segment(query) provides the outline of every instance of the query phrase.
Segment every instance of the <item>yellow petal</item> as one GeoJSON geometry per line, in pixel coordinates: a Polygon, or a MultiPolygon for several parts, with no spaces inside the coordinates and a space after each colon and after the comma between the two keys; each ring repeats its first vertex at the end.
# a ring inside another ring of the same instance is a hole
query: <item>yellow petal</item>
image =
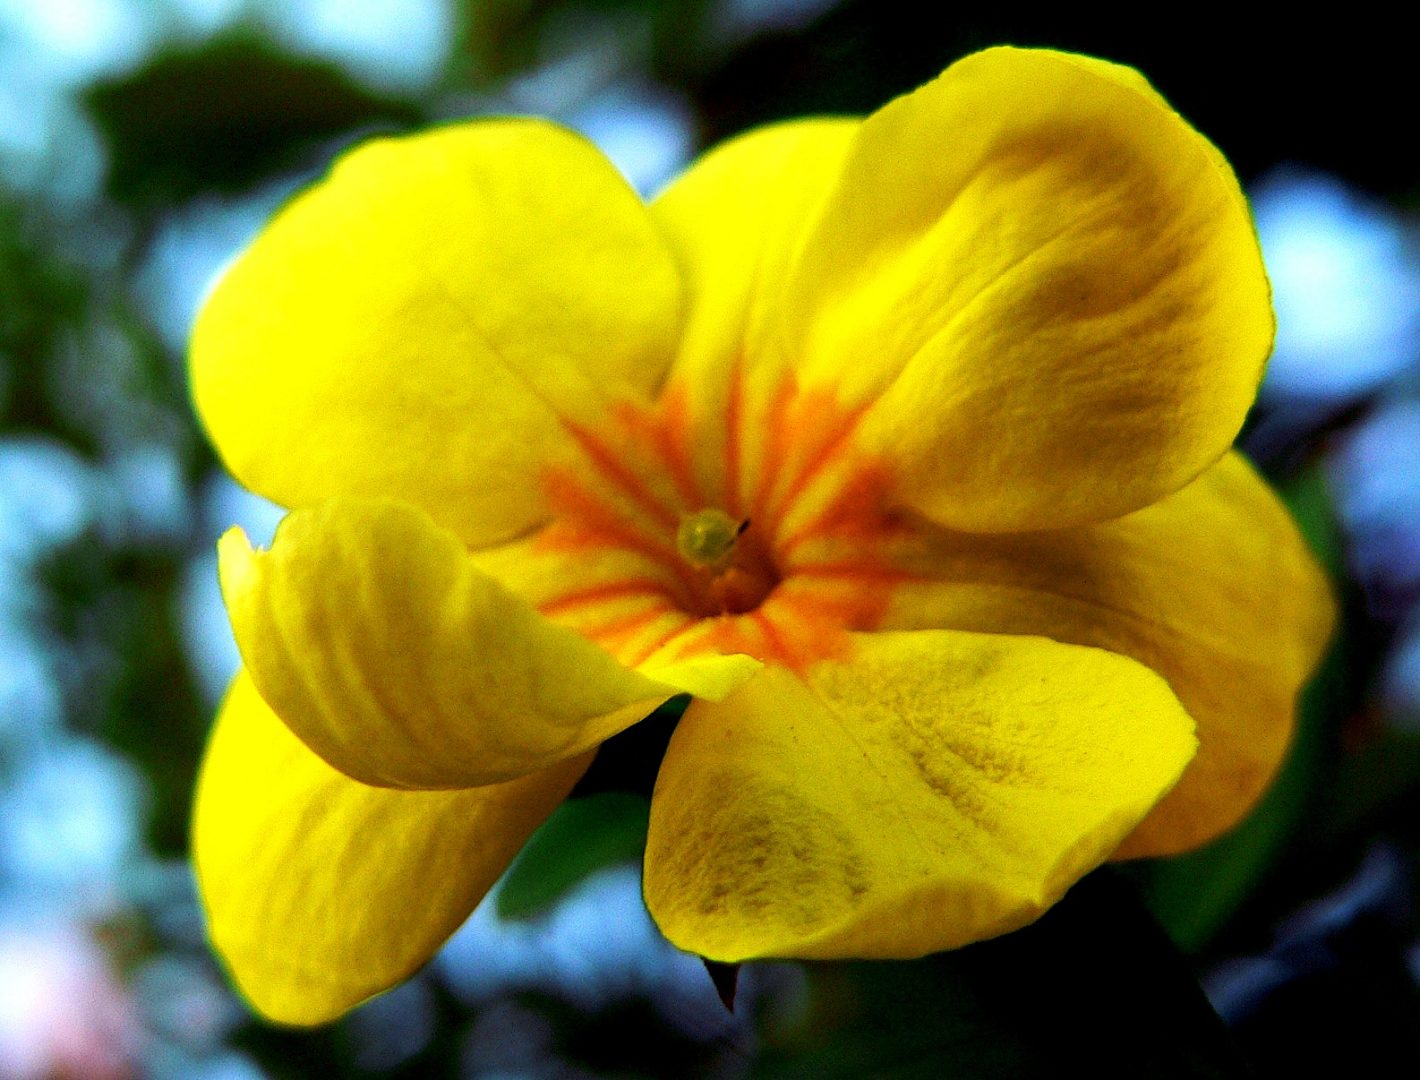
{"type": "Polygon", "coordinates": [[[946,627],[988,632],[1034,634],[1123,653],[1164,675],[1197,724],[1200,750],[1179,783],[1120,850],[1126,856],[1175,853],[1199,845],[1235,824],[1260,796],[1280,763],[1292,730],[1296,695],[1321,655],[1335,619],[1328,584],[1286,510],[1243,458],[1233,453],[1180,492],[1154,506],[1110,523],[1057,532],[988,537],[941,533],[918,568],[936,579],[898,587],[884,625],[897,628],[946,627]]]}
{"type": "Polygon", "coordinates": [[[586,417],[610,397],[647,394],[660,385],[678,339],[680,287],[672,261],[640,201],[597,150],[578,136],[544,122],[504,120],[452,125],[420,135],[369,142],[342,158],[329,177],[286,207],[224,276],[199,317],[192,341],[192,381],[198,409],[226,464],[243,484],[290,507],[341,495],[384,496],[415,502],[470,544],[490,543],[520,533],[546,516],[536,470],[568,441],[560,417],[586,417]]]}
{"type": "Polygon", "coordinates": [[[502,782],[582,753],[649,714],[682,688],[627,670],[602,649],[567,629],[554,625],[475,567],[457,539],[414,506],[374,500],[332,500],[317,507],[294,511],[279,526],[271,552],[254,552],[238,529],[227,533],[219,547],[223,591],[241,654],[261,695],[308,746],[342,772],[365,783],[396,788],[459,788],[502,782]]]}
{"type": "Polygon", "coordinates": [[[654,200],[649,209],[666,237],[685,281],[688,309],[677,369],[703,375],[728,365],[732,355],[743,352],[751,363],[765,362],[776,344],[770,322],[781,314],[776,299],[814,213],[829,193],[860,122],[849,118],[826,118],[782,123],[757,129],[719,145],[696,162],[654,200]]]}
{"type": "Polygon", "coordinates": [[[705,155],[655,199],[649,208],[667,238],[685,281],[688,305],[683,339],[670,378],[670,393],[684,395],[684,420],[691,432],[695,450],[692,460],[702,491],[715,493],[722,479],[714,467],[723,460],[732,393],[771,396],[784,368],[796,364],[798,356],[787,351],[782,333],[782,286],[809,227],[839,171],[860,121],[845,117],[788,122],[757,129],[723,144],[705,155]],[[732,388],[734,379],[743,379],[747,386],[732,388]]]}
{"type": "Polygon", "coordinates": [[[861,429],[862,444],[897,464],[899,496],[940,523],[970,531],[1013,531],[1105,520],[1147,505],[1189,482],[1228,448],[1253,398],[1273,336],[1268,286],[1245,201],[1226,161],[1131,70],[1063,53],[999,48],[969,56],[917,91],[893,102],[862,123],[837,185],[805,244],[782,298],[807,383],[833,383],[845,401],[877,400],[861,429]]]}
{"type": "Polygon", "coordinates": [[[702,655],[678,660],[665,660],[654,658],[638,666],[637,670],[658,681],[674,685],[686,692],[710,701],[722,701],[747,682],[764,667],[763,663],[753,657],[740,653],[702,655]]]}
{"type": "Polygon", "coordinates": [[[215,727],[198,782],[193,830],[195,866],[211,939],[244,995],[259,1012],[278,1022],[306,1025],[323,1023],[412,974],[471,912],[530,834],[565,796],[589,762],[583,757],[507,784],[456,792],[402,792],[367,787],[345,777],[307,750],[267,707],[244,675],[233,684],[215,727]]]}
{"type": "Polygon", "coordinates": [[[693,702],[674,733],[654,791],[645,865],[645,894],[651,913],[672,943],[727,963],[758,957],[912,957],[992,936],[1028,923],[1105,858],[1175,780],[1195,748],[1191,722],[1160,677],[1133,661],[1105,652],[1033,638],[925,631],[860,635],[851,661],[812,668],[803,682],[783,668],[768,668],[722,704],[693,702]]]}

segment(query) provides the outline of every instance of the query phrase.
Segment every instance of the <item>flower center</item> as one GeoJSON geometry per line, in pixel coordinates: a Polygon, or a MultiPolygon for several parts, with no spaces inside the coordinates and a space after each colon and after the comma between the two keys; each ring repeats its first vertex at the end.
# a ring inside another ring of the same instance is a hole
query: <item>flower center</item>
{"type": "Polygon", "coordinates": [[[877,628],[887,611],[893,587],[912,576],[895,561],[913,527],[886,508],[892,478],[881,461],[861,451],[853,438],[861,410],[846,409],[825,391],[802,391],[790,377],[749,388],[737,370],[728,388],[728,405],[720,416],[693,415],[686,387],[671,385],[654,406],[624,405],[594,430],[564,418],[573,456],[544,470],[543,486],[555,519],[530,545],[534,565],[523,564],[516,584],[545,615],[596,641],[632,667],[653,657],[675,660],[705,653],[744,653],[797,670],[850,649],[852,632],[877,628]]]}
{"type": "Polygon", "coordinates": [[[676,536],[677,549],[680,556],[697,574],[699,585],[696,607],[701,615],[741,614],[757,609],[778,583],[780,576],[772,558],[761,543],[758,533],[749,533],[750,519],[737,520],[718,508],[707,508],[682,515],[676,536]]]}

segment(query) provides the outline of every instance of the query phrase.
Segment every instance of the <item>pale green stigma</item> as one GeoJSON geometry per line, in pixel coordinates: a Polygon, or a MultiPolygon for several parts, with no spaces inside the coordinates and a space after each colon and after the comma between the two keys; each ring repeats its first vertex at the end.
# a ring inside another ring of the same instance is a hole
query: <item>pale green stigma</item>
{"type": "Polygon", "coordinates": [[[677,544],[679,552],[686,561],[697,567],[720,567],[729,562],[738,538],[749,525],[749,520],[737,521],[719,509],[707,508],[682,516],[677,532],[677,544]]]}

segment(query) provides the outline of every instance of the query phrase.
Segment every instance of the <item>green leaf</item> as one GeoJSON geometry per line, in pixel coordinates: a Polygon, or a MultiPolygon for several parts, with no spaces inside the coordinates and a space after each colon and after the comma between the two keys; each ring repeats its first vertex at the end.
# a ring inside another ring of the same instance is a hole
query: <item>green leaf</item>
{"type": "Polygon", "coordinates": [[[1033,926],[995,940],[917,960],[806,964],[810,997],[806,1015],[788,1031],[781,1025],[763,1033],[765,1049],[753,1075],[767,1080],[967,1077],[977,1080],[1068,1077],[1233,1078],[1250,1074],[1183,958],[1138,901],[1122,876],[1106,869],[1086,879],[1033,926]]]}
{"type": "Polygon", "coordinates": [[[601,869],[639,858],[644,850],[650,802],[633,793],[612,791],[566,801],[533,836],[507,873],[496,896],[496,911],[503,918],[531,918],[549,909],[571,889],[601,869]]]}

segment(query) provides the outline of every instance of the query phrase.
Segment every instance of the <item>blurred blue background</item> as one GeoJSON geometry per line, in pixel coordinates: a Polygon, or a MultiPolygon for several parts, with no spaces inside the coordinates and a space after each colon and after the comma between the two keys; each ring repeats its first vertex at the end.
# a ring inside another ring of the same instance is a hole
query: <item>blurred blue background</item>
{"type": "Polygon", "coordinates": [[[1068,47],[1136,65],[1235,162],[1252,198],[1278,309],[1277,350],[1243,444],[1283,490],[1339,584],[1346,626],[1307,704],[1294,753],[1278,789],[1239,833],[1199,854],[1122,875],[1187,959],[1256,1075],[1315,1075],[1326,1063],[1412,1075],[1420,1065],[1420,936],[1414,876],[1420,844],[1420,310],[1420,182],[1398,106],[1410,98],[1399,36],[1371,26],[1270,27],[1240,36],[1176,26],[1165,37],[1120,20],[931,14],[896,0],[583,0],[47,0],[0,0],[0,1077],[560,1076],[745,1076],[772,1057],[854,1036],[854,986],[792,964],[747,967],[735,1014],[722,1009],[702,965],[663,942],[640,906],[634,815],[593,815],[607,841],[580,862],[549,844],[502,915],[487,903],[417,979],[322,1032],[285,1032],[255,1022],[208,955],[186,858],[188,800],[208,721],[237,661],[216,586],[213,540],[234,522],[264,543],[280,513],[221,474],[192,417],[183,378],[185,335],[206,287],[273,209],[347,146],[373,133],[483,112],[548,114],[590,135],[643,193],[652,193],[705,146],[759,121],[811,112],[868,111],[977,47],[1000,42],[1068,47]]]}

